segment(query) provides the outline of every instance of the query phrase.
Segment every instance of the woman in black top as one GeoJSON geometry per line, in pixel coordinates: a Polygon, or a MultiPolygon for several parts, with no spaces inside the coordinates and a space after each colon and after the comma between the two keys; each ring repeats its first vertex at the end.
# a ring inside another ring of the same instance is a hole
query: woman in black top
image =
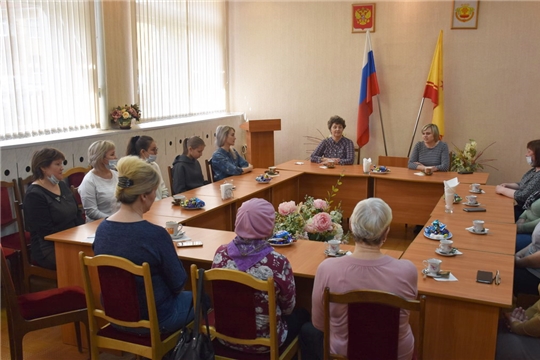
{"type": "Polygon", "coordinates": [[[48,235],[71,228],[84,223],[75,198],[68,187],[63,181],[63,162],[65,158],[61,152],[53,148],[44,148],[34,153],[32,160],[32,167],[34,182],[29,186],[25,196],[24,206],[25,224],[31,235],[31,253],[32,261],[45,268],[56,269],[55,250],[53,242],[43,239],[48,235]]]}

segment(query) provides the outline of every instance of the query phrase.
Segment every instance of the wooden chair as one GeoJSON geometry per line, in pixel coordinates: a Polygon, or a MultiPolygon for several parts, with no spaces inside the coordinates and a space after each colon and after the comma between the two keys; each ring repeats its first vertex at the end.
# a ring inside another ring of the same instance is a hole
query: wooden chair
{"type": "MultiPolygon", "coordinates": [[[[89,167],[86,168],[82,167],[75,167],[64,172],[64,180],[70,188],[73,187],[77,189],[80,185],[85,175],[93,168],[89,167]]],[[[77,202],[80,208],[82,208],[82,201],[78,191],[73,193],[77,202]]]]}
{"type": "Polygon", "coordinates": [[[348,292],[343,294],[331,293],[327,286],[323,294],[324,314],[324,359],[368,359],[372,360],[383,359],[397,359],[400,313],[401,309],[419,311],[419,335],[415,342],[417,359],[422,360],[425,308],[425,296],[421,296],[419,300],[408,300],[388,292],[373,290],[360,290],[348,292]],[[347,357],[330,353],[330,303],[344,304],[348,305],[348,329],[349,339],[347,357]]]}
{"type": "Polygon", "coordinates": [[[57,281],[57,275],[56,271],[38,266],[38,265],[32,262],[29,250],[27,246],[24,246],[27,242],[24,229],[24,220],[22,208],[23,208],[23,204],[16,201],[14,205],[19,231],[19,236],[21,255],[23,282],[23,287],[25,292],[31,292],[31,278],[35,276],[57,281]]]}
{"type": "Polygon", "coordinates": [[[23,336],[32,331],[75,322],[75,327],[79,352],[82,352],[80,329],[79,323],[83,322],[88,330],[88,319],[85,296],[82,288],[77,286],[58,288],[16,296],[10,272],[6,262],[3,249],[1,249],[1,273],[3,294],[6,300],[7,316],[11,360],[23,360],[23,336]]]}
{"type": "Polygon", "coordinates": [[[379,156],[377,165],[383,165],[389,167],[400,167],[407,168],[409,159],[408,157],[401,157],[383,156],[379,156]]]}
{"type": "Polygon", "coordinates": [[[18,200],[21,202],[23,202],[28,187],[33,181],[34,180],[33,175],[30,175],[24,179],[20,177],[18,179],[18,186],[20,197],[18,200]]]}
{"type": "Polygon", "coordinates": [[[207,179],[209,183],[213,183],[214,181],[214,177],[212,169],[212,160],[211,158],[205,160],[206,174],[207,172],[207,179]]]}
{"type": "MultiPolygon", "coordinates": [[[[206,287],[210,286],[213,299],[212,303],[214,307],[210,322],[210,332],[213,342],[216,359],[233,359],[244,360],[269,359],[273,360],[284,359],[290,360],[298,353],[298,338],[279,347],[279,341],[277,331],[276,306],[269,306],[269,320],[270,338],[256,338],[255,306],[248,306],[253,303],[255,292],[264,292],[268,294],[268,304],[276,304],[274,281],[272,276],[265,281],[256,278],[249,274],[236,270],[216,268],[204,272],[204,278],[206,287]],[[221,339],[233,343],[244,345],[262,345],[270,348],[270,352],[263,354],[253,354],[241,352],[222,345],[217,339],[221,339]]],[[[197,284],[198,276],[197,265],[191,264],[191,284],[197,284]]],[[[206,334],[206,328],[203,324],[200,330],[206,334]]],[[[194,304],[196,300],[196,292],[193,292],[194,304]]]]}
{"type": "Polygon", "coordinates": [[[160,334],[151,275],[149,264],[145,262],[139,266],[124,258],[106,255],[100,255],[93,257],[85,256],[84,252],[80,252],[79,256],[88,307],[88,313],[91,355],[91,359],[95,360],[99,359],[99,348],[114,349],[127,352],[155,360],[159,360],[169,351],[174,348],[180,336],[181,330],[168,334],[160,334]],[[146,304],[148,311],[148,320],[142,319],[139,310],[139,301],[135,277],[142,277],[144,282],[146,297],[146,304]],[[104,310],[98,309],[95,300],[100,298],[100,294],[95,293],[94,288],[98,285],[92,284],[89,267],[97,268],[101,290],[102,301],[104,310]],[[140,335],[118,330],[110,324],[133,328],[144,328],[149,330],[149,335],[140,335]],[[108,323],[101,328],[98,324],[98,320],[104,320],[108,323]]]}
{"type": "Polygon", "coordinates": [[[169,180],[169,185],[170,185],[169,189],[171,189],[171,195],[174,195],[173,186],[173,168],[170,166],[167,167],[167,168],[169,180]]]}

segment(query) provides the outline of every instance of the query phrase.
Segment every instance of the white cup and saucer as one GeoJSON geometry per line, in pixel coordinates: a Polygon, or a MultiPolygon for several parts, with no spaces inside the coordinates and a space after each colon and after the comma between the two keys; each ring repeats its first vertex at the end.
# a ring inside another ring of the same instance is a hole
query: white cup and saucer
{"type": "Polygon", "coordinates": [[[469,192],[470,191],[472,193],[483,193],[483,192],[480,187],[480,184],[476,183],[474,183],[469,186],[470,188],[469,192]]]}
{"type": "Polygon", "coordinates": [[[466,196],[467,201],[463,204],[465,205],[473,207],[476,207],[480,205],[480,203],[478,203],[477,196],[475,195],[470,195],[466,196]]]}
{"type": "Polygon", "coordinates": [[[167,221],[165,227],[167,231],[170,235],[172,239],[178,239],[184,236],[185,232],[183,230],[183,226],[181,223],[174,221],[167,221]]]}
{"type": "Polygon", "coordinates": [[[176,194],[178,195],[173,195],[173,204],[178,205],[182,205],[186,198],[184,195],[176,194]]]}
{"type": "Polygon", "coordinates": [[[423,260],[423,264],[425,267],[422,271],[423,274],[431,277],[435,277],[439,274],[442,261],[442,260],[434,258],[432,258],[427,260],[423,260]]]}
{"type": "Polygon", "coordinates": [[[465,229],[474,234],[477,234],[484,235],[488,233],[489,229],[485,228],[484,226],[485,222],[482,220],[474,220],[473,222],[473,226],[465,229]]]}

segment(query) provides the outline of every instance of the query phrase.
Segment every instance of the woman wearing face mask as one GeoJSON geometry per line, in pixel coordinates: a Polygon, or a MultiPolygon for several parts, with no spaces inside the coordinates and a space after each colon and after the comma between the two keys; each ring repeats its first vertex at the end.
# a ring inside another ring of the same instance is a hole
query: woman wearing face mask
{"type": "Polygon", "coordinates": [[[63,181],[63,162],[66,158],[59,150],[52,148],[44,148],[34,153],[32,160],[32,170],[35,181],[29,186],[25,196],[24,207],[24,212],[26,227],[31,235],[31,253],[32,261],[45,268],[56,269],[55,251],[54,242],[43,239],[48,235],[80,225],[84,223],[75,198],[67,185],[63,181]]]}
{"type": "Polygon", "coordinates": [[[218,148],[212,156],[212,170],[214,174],[214,181],[218,181],[231,176],[238,175],[249,172],[253,170],[253,165],[249,164],[245,159],[241,157],[233,147],[236,141],[235,130],[231,126],[221,125],[216,128],[216,144],[218,148]]]}
{"type": "Polygon", "coordinates": [[[127,151],[126,155],[132,155],[137,156],[146,161],[151,165],[152,165],[159,175],[161,180],[160,184],[157,189],[156,194],[156,200],[160,200],[169,196],[169,191],[163,179],[161,171],[159,165],[156,163],[158,150],[157,145],[153,138],[144,135],[142,136],[136,136],[131,138],[128,144],[127,151]]]}
{"type": "Polygon", "coordinates": [[[427,124],[422,129],[422,133],[423,141],[418,142],[413,149],[408,164],[409,169],[424,171],[426,167],[432,167],[432,172],[441,171],[448,171],[450,162],[448,146],[445,142],[440,141],[439,130],[436,124],[427,124]]]}
{"type": "Polygon", "coordinates": [[[193,137],[185,139],[183,143],[183,154],[176,157],[173,163],[173,194],[177,194],[205,185],[205,183],[200,164],[198,160],[201,157],[205,147],[204,141],[199,136],[193,136],[193,137]]]}
{"type": "Polygon", "coordinates": [[[346,165],[351,165],[354,161],[354,145],[351,140],[343,136],[343,132],[346,126],[345,120],[338,116],[334,116],[329,119],[327,126],[331,133],[331,137],[324,139],[317,147],[311,155],[311,162],[318,163],[325,165],[330,161],[332,161],[337,164],[346,165]]]}
{"type": "Polygon", "coordinates": [[[503,183],[496,186],[496,193],[512,198],[516,201],[517,205],[514,208],[515,218],[516,222],[524,210],[523,207],[528,197],[534,192],[540,189],[540,139],[531,141],[527,144],[526,159],[527,162],[532,168],[524,174],[520,182],[516,183],[503,183]]]}
{"type": "Polygon", "coordinates": [[[115,145],[112,141],[102,140],[91,144],[88,150],[88,156],[89,162],[93,169],[87,173],[78,189],[84,209],[86,217],[86,222],[91,222],[111,215],[118,210],[119,205],[114,196],[118,178],[117,172],[111,170],[115,169],[117,158],[115,152],[115,145]]]}

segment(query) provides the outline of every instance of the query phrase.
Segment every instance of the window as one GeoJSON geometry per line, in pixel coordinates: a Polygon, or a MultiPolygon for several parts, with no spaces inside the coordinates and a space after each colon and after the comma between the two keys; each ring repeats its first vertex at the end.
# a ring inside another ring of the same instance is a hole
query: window
{"type": "Polygon", "coordinates": [[[224,111],[227,109],[227,81],[226,60],[227,56],[226,27],[226,1],[177,0],[179,1],[137,0],[137,37],[139,88],[140,104],[145,121],[224,111]]]}
{"type": "Polygon", "coordinates": [[[99,126],[97,113],[96,84],[96,68],[94,14],[93,2],[87,1],[0,0],[1,37],[3,45],[0,49],[0,68],[2,107],[0,113],[0,140],[93,128],[99,126]]]}

